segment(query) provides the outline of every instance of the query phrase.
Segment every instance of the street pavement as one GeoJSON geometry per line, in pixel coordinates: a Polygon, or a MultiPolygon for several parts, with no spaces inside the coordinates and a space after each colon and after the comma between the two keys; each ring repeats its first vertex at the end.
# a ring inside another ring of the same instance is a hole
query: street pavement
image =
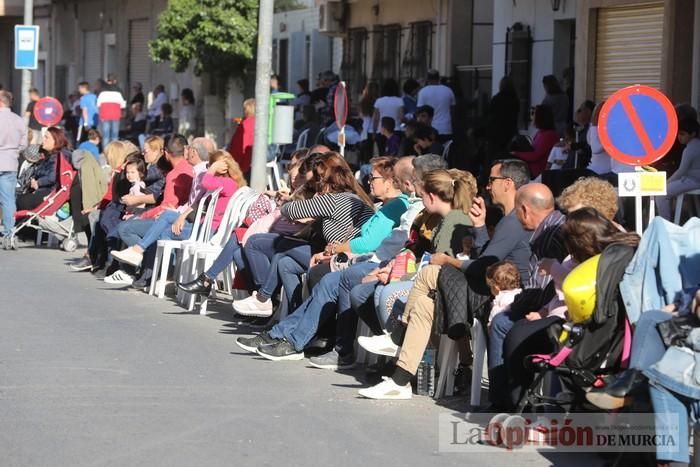
{"type": "Polygon", "coordinates": [[[46,248],[23,247],[13,252],[0,251],[0,421],[0,466],[190,466],[283,465],[287,466],[504,465],[596,465],[596,458],[579,454],[557,455],[547,452],[508,452],[502,449],[480,446],[465,447],[462,453],[441,452],[438,441],[439,413],[462,415],[467,402],[460,398],[437,404],[431,398],[415,396],[411,401],[370,401],[359,398],[356,391],[363,386],[364,371],[341,373],[309,368],[305,362],[270,362],[241,351],[234,343],[235,338],[250,331],[235,322],[229,303],[213,304],[210,316],[187,313],[169,300],[160,300],[135,290],[113,289],[86,273],[72,273],[65,264],[73,255],[46,248]]]}

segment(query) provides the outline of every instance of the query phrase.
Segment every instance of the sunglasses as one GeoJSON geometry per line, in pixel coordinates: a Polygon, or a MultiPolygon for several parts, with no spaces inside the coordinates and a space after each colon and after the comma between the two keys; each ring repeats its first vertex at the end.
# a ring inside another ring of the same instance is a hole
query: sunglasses
{"type": "Polygon", "coordinates": [[[498,176],[489,176],[488,181],[489,181],[489,185],[494,184],[492,183],[496,180],[501,180],[510,179],[510,177],[498,176]]]}

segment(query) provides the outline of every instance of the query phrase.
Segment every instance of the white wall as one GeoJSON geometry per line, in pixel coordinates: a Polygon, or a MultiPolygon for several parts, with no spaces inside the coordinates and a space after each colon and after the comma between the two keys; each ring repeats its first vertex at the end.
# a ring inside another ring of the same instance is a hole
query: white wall
{"type": "Polygon", "coordinates": [[[550,0],[494,0],[493,55],[493,84],[492,88],[494,95],[498,90],[498,85],[505,72],[505,44],[507,28],[518,22],[530,27],[533,38],[532,59],[531,102],[538,103],[544,98],[544,91],[541,84],[542,76],[553,73],[553,50],[554,20],[571,19],[575,18],[576,0],[562,0],[560,11],[552,12],[550,0]]]}

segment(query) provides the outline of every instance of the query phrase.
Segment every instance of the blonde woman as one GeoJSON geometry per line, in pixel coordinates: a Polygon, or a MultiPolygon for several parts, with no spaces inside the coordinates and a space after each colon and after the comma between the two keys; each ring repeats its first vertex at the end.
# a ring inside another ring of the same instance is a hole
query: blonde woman
{"type": "MultiPolygon", "coordinates": [[[[182,214],[179,210],[166,208],[155,221],[138,243],[124,250],[117,252],[113,252],[113,256],[119,260],[137,266],[144,264],[146,268],[151,268],[155,257],[156,244],[158,240],[185,240],[190,237],[193,226],[193,221],[187,220],[182,223],[175,223],[184,213],[186,218],[196,207],[190,205],[182,214]]],[[[220,224],[224,213],[231,198],[239,187],[247,185],[238,165],[228,152],[220,150],[215,152],[210,156],[208,170],[201,180],[203,190],[210,191],[221,189],[215,208],[212,224],[212,230],[216,231],[220,224]]],[[[200,223],[202,219],[194,221],[200,223]]]]}

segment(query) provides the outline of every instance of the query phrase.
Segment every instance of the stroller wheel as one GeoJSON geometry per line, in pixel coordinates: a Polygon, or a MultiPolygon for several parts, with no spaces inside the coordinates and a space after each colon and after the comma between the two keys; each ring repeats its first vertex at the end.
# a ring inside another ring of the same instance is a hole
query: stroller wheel
{"type": "Polygon", "coordinates": [[[494,446],[500,446],[503,444],[504,438],[503,434],[504,432],[503,422],[511,416],[506,413],[501,413],[494,416],[489,422],[486,428],[485,437],[486,435],[486,442],[494,446]]]}
{"type": "Polygon", "coordinates": [[[508,449],[518,449],[523,447],[528,440],[528,434],[525,419],[519,415],[512,415],[504,420],[502,426],[503,445],[508,449]]]}
{"type": "Polygon", "coordinates": [[[77,248],[77,242],[75,239],[71,238],[66,238],[62,243],[62,249],[67,252],[72,252],[76,250],[77,248]]]}

